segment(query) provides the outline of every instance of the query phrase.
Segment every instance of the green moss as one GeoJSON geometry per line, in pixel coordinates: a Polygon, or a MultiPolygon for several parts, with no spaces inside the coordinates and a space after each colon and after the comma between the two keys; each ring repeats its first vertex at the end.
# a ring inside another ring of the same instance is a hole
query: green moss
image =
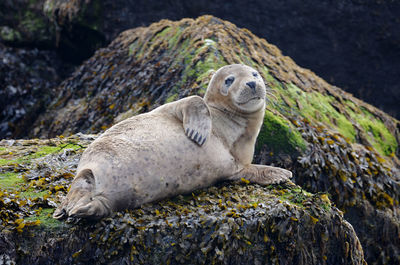
{"type": "Polygon", "coordinates": [[[0,159],[0,166],[7,165],[12,163],[12,160],[2,159],[0,159]]]}
{"type": "Polygon", "coordinates": [[[154,36],[156,37],[159,38],[157,37],[163,38],[171,31],[171,27],[167,27],[165,28],[154,36]]]}
{"type": "Polygon", "coordinates": [[[178,94],[175,93],[171,95],[167,98],[165,103],[169,103],[174,101],[178,98],[178,94]]]}
{"type": "Polygon", "coordinates": [[[136,50],[138,46],[138,42],[139,44],[138,40],[135,40],[134,42],[130,44],[128,49],[129,53],[128,51],[129,56],[131,56],[136,53],[136,50]]]}
{"type": "Polygon", "coordinates": [[[264,122],[258,137],[256,145],[256,149],[260,149],[264,145],[269,146],[267,147],[277,153],[282,152],[290,154],[297,152],[295,151],[305,150],[306,145],[299,132],[291,126],[289,122],[283,118],[267,110],[264,117],[264,122]]]}
{"type": "Polygon", "coordinates": [[[315,91],[307,93],[302,90],[293,84],[288,84],[285,89],[281,87],[280,92],[290,101],[292,110],[294,107],[296,112],[306,118],[310,119],[310,118],[323,123],[331,128],[333,128],[353,142],[355,141],[356,132],[351,122],[343,114],[338,112],[332,105],[337,100],[331,96],[323,95],[320,93],[315,91]]]}
{"type": "Polygon", "coordinates": [[[18,156],[18,154],[15,154],[16,158],[8,160],[9,159],[0,159],[0,166],[7,165],[26,163],[29,163],[31,159],[39,158],[50,154],[61,152],[62,150],[69,149],[77,150],[77,149],[81,148],[81,146],[73,144],[74,143],[67,143],[67,144],[56,146],[51,146],[45,145],[41,146],[36,150],[29,154],[28,155],[18,156]]]}
{"type": "Polygon", "coordinates": [[[178,29],[177,27],[174,33],[173,31],[173,35],[167,33],[170,33],[170,31],[167,32],[162,36],[167,37],[168,37],[168,49],[174,49],[178,42],[182,33],[183,28],[178,27],[178,29]],[[170,36],[167,36],[168,35],[170,36]]]}
{"type": "Polygon", "coordinates": [[[31,188],[26,191],[22,192],[19,193],[20,196],[26,198],[43,198],[44,195],[49,194],[49,191],[45,190],[43,191],[39,191],[31,188]]]}
{"type": "Polygon", "coordinates": [[[24,219],[27,221],[31,222],[40,221],[40,227],[50,228],[56,228],[60,226],[64,225],[64,223],[53,218],[52,215],[55,209],[53,208],[44,208],[46,209],[42,209],[39,214],[35,214],[24,219]]]}
{"type": "Polygon", "coordinates": [[[202,60],[200,60],[196,63],[195,67],[200,74],[198,80],[205,74],[206,74],[211,70],[218,70],[218,69],[226,64],[222,56],[219,52],[216,46],[217,43],[214,40],[210,39],[205,39],[204,41],[204,45],[200,48],[197,50],[197,54],[202,52],[206,50],[210,50],[213,52],[207,52],[207,56],[202,60]]]}
{"type": "Polygon", "coordinates": [[[16,42],[21,41],[22,38],[20,32],[7,26],[2,26],[4,27],[0,27],[0,38],[4,40],[5,41],[12,42],[16,42]]]}
{"type": "Polygon", "coordinates": [[[394,154],[398,148],[398,144],[395,137],[391,134],[382,121],[378,119],[365,109],[361,109],[350,101],[343,102],[348,106],[339,112],[333,105],[338,101],[332,96],[324,95],[316,91],[310,92],[305,92],[293,84],[289,84],[283,87],[276,83],[273,77],[270,77],[266,70],[264,74],[269,82],[276,85],[274,87],[280,96],[280,105],[274,107],[282,113],[297,114],[302,116],[322,123],[340,133],[351,142],[356,142],[356,131],[352,122],[358,123],[363,129],[368,140],[377,152],[384,156],[390,156],[394,154]],[[278,106],[287,106],[283,109],[278,106]],[[346,117],[351,117],[351,121],[346,117]]]}
{"type": "Polygon", "coordinates": [[[43,17],[37,15],[33,12],[28,10],[29,11],[26,11],[23,18],[21,22],[22,26],[30,32],[33,33],[45,32],[47,26],[45,21],[43,17]]]}
{"type": "Polygon", "coordinates": [[[266,82],[269,84],[270,88],[275,89],[282,88],[282,87],[281,83],[276,80],[270,72],[266,66],[262,66],[264,67],[261,70],[261,74],[266,82]]]}
{"type": "Polygon", "coordinates": [[[390,156],[394,154],[398,148],[398,144],[394,135],[392,135],[382,121],[373,116],[371,113],[364,109],[362,109],[362,112],[358,113],[350,112],[351,117],[358,122],[365,131],[366,132],[366,136],[368,140],[375,149],[379,153],[384,156],[390,156]]]}
{"type": "Polygon", "coordinates": [[[207,86],[209,76],[211,71],[215,71],[226,64],[226,63],[216,47],[215,48],[216,42],[211,39],[205,39],[203,45],[195,49],[188,38],[180,44],[180,51],[176,61],[178,63],[182,61],[185,66],[182,72],[181,79],[176,85],[175,90],[178,91],[182,89],[182,87],[186,87],[189,80],[195,80],[201,89],[205,90],[207,86]]]}
{"type": "Polygon", "coordinates": [[[297,188],[289,189],[279,190],[280,194],[278,197],[282,200],[286,201],[292,204],[294,204],[301,207],[304,207],[303,202],[308,198],[312,197],[312,194],[306,191],[305,191],[299,187],[295,187],[297,188]]]}
{"type": "Polygon", "coordinates": [[[1,173],[0,176],[0,187],[3,189],[5,189],[18,188],[15,186],[19,186],[15,184],[20,184],[24,183],[24,181],[21,175],[17,173],[13,172],[8,172],[4,173],[1,173]]]}

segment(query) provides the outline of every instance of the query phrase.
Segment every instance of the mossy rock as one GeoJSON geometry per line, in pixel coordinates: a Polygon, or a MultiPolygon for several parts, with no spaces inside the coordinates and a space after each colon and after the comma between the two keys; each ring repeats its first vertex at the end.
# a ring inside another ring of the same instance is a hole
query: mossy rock
{"type": "Polygon", "coordinates": [[[246,264],[269,263],[311,264],[323,261],[327,264],[364,264],[363,251],[352,226],[344,220],[341,212],[333,206],[327,194],[312,194],[291,183],[264,187],[244,183],[221,183],[212,187],[158,202],[144,205],[138,209],[115,213],[112,217],[96,222],[81,220],[70,220],[66,223],[55,220],[50,216],[66,191],[83,150],[96,136],[75,135],[71,137],[39,140],[0,141],[1,156],[3,160],[0,192],[1,222],[0,245],[1,261],[19,264],[119,264],[123,263],[132,264],[246,264]],[[13,176],[3,173],[13,171],[13,176]]]}
{"type": "Polygon", "coordinates": [[[106,42],[104,34],[102,31],[104,17],[103,14],[103,1],[97,0],[76,1],[64,0],[45,0],[43,6],[43,12],[48,20],[57,25],[55,33],[57,38],[55,44],[65,61],[79,63],[91,56],[97,48],[104,46],[105,42],[106,42]]]}
{"type": "Polygon", "coordinates": [[[4,43],[11,46],[32,46],[49,48],[55,46],[56,37],[54,24],[47,19],[42,12],[42,8],[45,0],[19,0],[15,1],[0,1],[0,40],[4,43]]]}
{"type": "Polygon", "coordinates": [[[203,95],[213,72],[225,64],[242,63],[257,68],[270,89],[264,124],[257,143],[255,162],[282,166],[295,172],[295,182],[311,193],[328,192],[334,202],[349,218],[354,226],[366,253],[367,261],[372,264],[399,263],[400,258],[397,254],[400,250],[400,222],[398,217],[400,189],[398,184],[400,128],[399,121],[336,87],[330,85],[310,71],[297,66],[291,59],[282,55],[279,49],[245,29],[240,29],[230,23],[211,16],[204,16],[195,20],[186,19],[176,22],[164,20],[149,26],[129,30],[122,33],[107,47],[98,50],[95,55],[80,66],[58,89],[59,93],[46,112],[36,122],[30,136],[53,137],[60,134],[66,136],[81,131],[87,133],[103,131],[122,119],[153,109],[161,104],[194,94],[203,95]],[[394,240],[380,237],[389,226],[394,231],[394,240]],[[370,218],[380,220],[373,226],[368,227],[370,218]],[[377,245],[371,246],[370,241],[375,241],[377,245]]]}
{"type": "MultiPolygon", "coordinates": [[[[255,36],[245,29],[240,29],[228,22],[209,16],[204,16],[195,20],[187,19],[176,22],[165,20],[153,24],[146,28],[138,28],[125,31],[106,48],[98,50],[95,55],[81,66],[73,75],[60,86],[60,95],[53,102],[46,114],[42,115],[36,123],[36,130],[32,132],[31,136],[49,136],[81,132],[98,132],[107,128],[121,119],[117,118],[127,112],[131,115],[152,109],[164,103],[194,94],[203,95],[213,72],[225,64],[240,63],[249,65],[259,70],[274,96],[269,97],[269,109],[289,124],[292,117],[301,117],[310,119],[313,124],[321,123],[346,137],[352,142],[370,146],[382,156],[391,157],[397,156],[399,139],[398,121],[375,108],[330,85],[311,72],[299,67],[289,57],[284,57],[276,47],[255,36]],[[63,119],[65,113],[69,114],[70,118],[67,124],[63,119]]],[[[294,132],[294,139],[290,139],[293,146],[285,151],[290,152],[296,147],[304,150],[304,144],[294,132]]]]}
{"type": "Polygon", "coordinates": [[[47,51],[35,49],[15,48],[6,47],[0,42],[0,83],[0,104],[2,107],[0,114],[0,139],[9,138],[21,138],[27,135],[39,114],[43,113],[48,104],[52,101],[54,90],[61,82],[66,74],[71,72],[70,65],[61,62],[55,51],[47,51]]]}

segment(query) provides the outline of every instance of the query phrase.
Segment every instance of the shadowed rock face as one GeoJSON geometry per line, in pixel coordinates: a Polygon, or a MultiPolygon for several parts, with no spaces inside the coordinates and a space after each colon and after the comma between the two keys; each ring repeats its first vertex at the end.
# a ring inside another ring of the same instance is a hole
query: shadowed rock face
{"type": "Polygon", "coordinates": [[[357,232],[369,264],[398,263],[399,237],[399,121],[336,87],[330,85],[310,71],[297,66],[291,59],[282,55],[278,48],[257,37],[247,30],[238,28],[231,23],[209,16],[205,16],[195,20],[187,19],[176,22],[164,20],[151,26],[124,31],[109,46],[98,51],[57,88],[57,95],[45,114],[41,115],[35,124],[32,136],[50,137],[61,134],[66,135],[80,131],[87,132],[98,132],[127,117],[150,110],[164,103],[193,94],[203,95],[213,71],[226,64],[243,63],[253,67],[260,72],[272,92],[256,147],[255,162],[282,166],[295,172],[295,181],[308,191],[317,192],[328,192],[337,206],[343,210],[357,232]],[[391,231],[395,236],[381,237],[391,231]]]}
{"type": "Polygon", "coordinates": [[[54,88],[65,78],[65,74],[71,72],[71,66],[62,62],[54,51],[43,51],[36,49],[10,48],[5,46],[0,43],[0,103],[1,107],[0,116],[0,138],[20,138],[26,135],[30,130],[32,125],[40,113],[44,112],[47,106],[51,101],[54,92],[54,88]]]}

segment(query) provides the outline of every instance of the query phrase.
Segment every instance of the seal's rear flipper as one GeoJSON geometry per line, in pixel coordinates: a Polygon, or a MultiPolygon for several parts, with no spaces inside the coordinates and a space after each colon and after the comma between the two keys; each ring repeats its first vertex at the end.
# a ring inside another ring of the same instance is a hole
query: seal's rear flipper
{"type": "Polygon", "coordinates": [[[269,166],[251,164],[229,178],[228,180],[241,180],[242,178],[251,182],[256,183],[262,185],[278,184],[280,183],[289,181],[292,176],[292,172],[288,170],[281,168],[269,166]]]}
{"type": "Polygon", "coordinates": [[[69,211],[74,208],[79,201],[81,203],[86,200],[88,203],[90,199],[93,191],[95,187],[95,183],[94,176],[92,170],[88,169],[83,169],[85,170],[80,171],[73,181],[71,185],[70,191],[68,192],[67,196],[53,214],[53,218],[57,219],[61,219],[65,218],[69,216],[69,211]]]}
{"type": "Polygon", "coordinates": [[[101,195],[97,195],[93,197],[83,198],[77,202],[73,208],[68,210],[68,215],[72,217],[81,217],[93,219],[99,219],[103,217],[107,216],[111,214],[111,208],[109,202],[107,198],[101,195]]]}

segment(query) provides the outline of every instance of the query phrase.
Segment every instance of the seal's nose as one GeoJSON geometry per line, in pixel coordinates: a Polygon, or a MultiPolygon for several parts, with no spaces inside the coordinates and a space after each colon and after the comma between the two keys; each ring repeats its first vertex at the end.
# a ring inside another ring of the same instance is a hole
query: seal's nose
{"type": "Polygon", "coordinates": [[[251,88],[252,92],[255,93],[256,92],[255,87],[256,89],[256,82],[252,81],[251,82],[247,82],[246,85],[251,88]]]}

